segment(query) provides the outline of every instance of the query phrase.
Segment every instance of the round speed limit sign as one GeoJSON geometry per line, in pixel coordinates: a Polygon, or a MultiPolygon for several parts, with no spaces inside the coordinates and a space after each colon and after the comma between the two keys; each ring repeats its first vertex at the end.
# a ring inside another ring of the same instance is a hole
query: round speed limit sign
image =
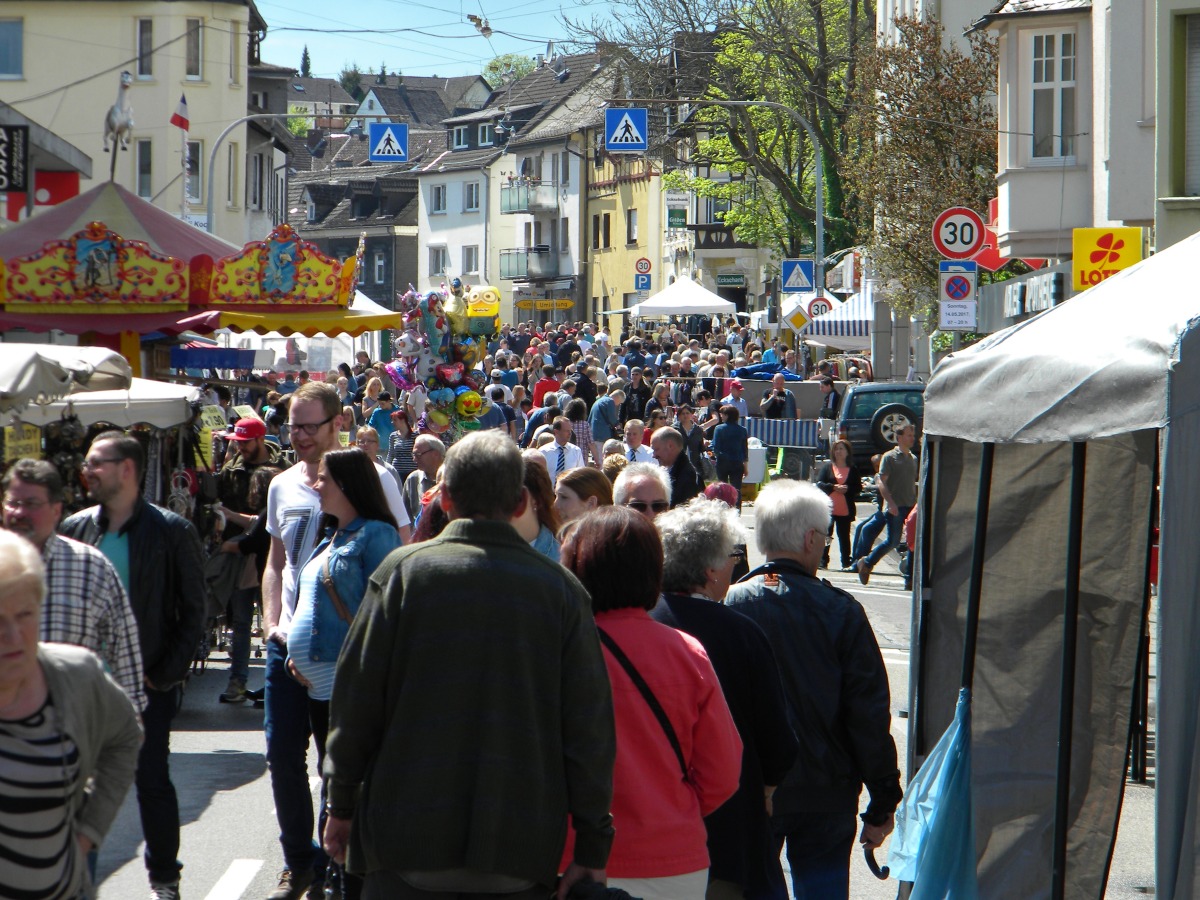
{"type": "Polygon", "coordinates": [[[944,257],[951,259],[967,259],[975,255],[982,249],[985,236],[983,219],[978,213],[966,207],[953,207],[942,212],[935,218],[932,231],[932,237],[935,248],[944,257]]]}
{"type": "Polygon", "coordinates": [[[824,297],[816,297],[808,304],[808,312],[811,319],[832,311],[832,305],[828,299],[824,297]]]}
{"type": "Polygon", "coordinates": [[[637,274],[647,274],[651,272],[652,264],[650,259],[644,257],[638,259],[635,264],[635,269],[637,274]]]}

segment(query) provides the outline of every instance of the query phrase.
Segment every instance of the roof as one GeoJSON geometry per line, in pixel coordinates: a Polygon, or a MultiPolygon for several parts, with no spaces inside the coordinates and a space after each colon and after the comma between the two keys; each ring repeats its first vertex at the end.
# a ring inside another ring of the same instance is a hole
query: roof
{"type": "Polygon", "coordinates": [[[506,107],[489,106],[482,109],[444,119],[443,124],[448,125],[469,124],[475,122],[486,122],[505,114],[516,115],[536,111],[541,104],[517,104],[506,107]]]}
{"type": "Polygon", "coordinates": [[[306,78],[297,76],[290,79],[289,101],[302,98],[312,102],[324,102],[357,105],[357,101],[345,90],[337,79],[327,78],[306,78]]]}
{"type": "Polygon", "coordinates": [[[1092,0],[1000,0],[989,12],[972,25],[970,30],[984,27],[996,19],[1029,15],[1081,12],[1091,10],[1092,0]]]}
{"type": "Polygon", "coordinates": [[[387,114],[412,124],[423,125],[437,125],[452,112],[438,91],[428,89],[403,86],[396,88],[372,85],[369,89],[376,97],[387,114]]]}
{"type": "Polygon", "coordinates": [[[289,182],[289,224],[304,236],[323,230],[347,229],[375,225],[416,225],[416,172],[406,165],[390,165],[322,170],[296,174],[289,182]],[[370,216],[352,217],[352,198],[364,195],[388,195],[399,198],[404,202],[399,207],[381,214],[378,209],[370,216]],[[319,207],[332,207],[315,222],[308,222],[306,205],[302,202],[306,191],[319,207]]]}
{"type": "Polygon", "coordinates": [[[435,157],[423,166],[419,166],[414,174],[418,176],[439,174],[470,169],[475,169],[488,166],[503,153],[503,148],[489,147],[472,150],[447,152],[435,157]]]}
{"type": "MultiPolygon", "coordinates": [[[[600,53],[585,53],[572,56],[558,56],[504,88],[494,92],[487,105],[487,109],[498,109],[515,118],[524,119],[512,144],[524,143],[557,135],[571,133],[589,124],[599,108],[594,102],[602,92],[593,80],[603,69],[607,61],[600,53]],[[566,103],[565,115],[552,115],[566,103]],[[595,89],[581,93],[587,85],[595,89]],[[575,102],[567,103],[573,97],[575,102]]],[[[606,95],[609,88],[606,80],[602,91],[606,95]]]]}
{"type": "Polygon", "coordinates": [[[473,86],[480,82],[490,90],[490,86],[480,75],[450,77],[399,75],[386,75],[381,85],[378,80],[378,75],[363,72],[361,86],[364,91],[375,90],[380,88],[395,90],[402,85],[411,90],[433,91],[438,94],[448,111],[454,111],[473,86]]]}
{"type": "Polygon", "coordinates": [[[276,65],[267,63],[259,63],[248,66],[248,72],[251,77],[292,77],[298,75],[298,70],[292,67],[276,65]]]}

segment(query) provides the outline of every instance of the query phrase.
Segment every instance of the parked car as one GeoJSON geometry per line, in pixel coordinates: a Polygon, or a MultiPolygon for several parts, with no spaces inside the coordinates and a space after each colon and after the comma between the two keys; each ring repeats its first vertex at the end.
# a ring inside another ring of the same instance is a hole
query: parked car
{"type": "Polygon", "coordinates": [[[852,448],[855,463],[869,469],[871,456],[891,450],[896,444],[895,430],[906,424],[914,424],[919,434],[923,426],[923,400],[924,384],[904,382],[874,382],[850,385],[841,401],[836,431],[839,439],[849,440],[852,448]]]}

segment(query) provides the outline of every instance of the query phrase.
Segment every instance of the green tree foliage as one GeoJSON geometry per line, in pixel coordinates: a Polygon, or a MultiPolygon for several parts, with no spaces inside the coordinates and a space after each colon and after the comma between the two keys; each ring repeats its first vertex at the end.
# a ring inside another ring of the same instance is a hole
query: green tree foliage
{"type": "Polygon", "coordinates": [[[496,57],[485,64],[481,73],[483,77],[494,89],[507,85],[532,72],[536,66],[533,59],[527,55],[519,53],[506,53],[496,57]]]}
{"type": "Polygon", "coordinates": [[[864,219],[874,212],[874,226],[863,228],[863,238],[894,310],[917,315],[932,311],[936,296],[939,258],[930,240],[933,220],[945,208],[962,205],[985,213],[989,199],[995,195],[996,142],[995,96],[997,73],[997,44],[979,31],[971,34],[969,55],[943,44],[943,27],[939,22],[898,19],[899,41],[860,55],[857,81],[846,126],[847,137],[860,151],[846,162],[846,175],[864,219]]]}
{"type": "Polygon", "coordinates": [[[305,45],[303,49],[300,68],[300,76],[306,78],[312,77],[311,72],[311,59],[307,45],[305,45]]]}
{"type": "Polygon", "coordinates": [[[349,65],[344,65],[339,75],[339,81],[343,89],[357,101],[361,101],[365,96],[365,92],[362,87],[363,74],[357,63],[349,65]]]}
{"type": "Polygon", "coordinates": [[[289,113],[299,114],[286,120],[286,126],[289,132],[298,137],[306,137],[313,120],[304,106],[298,105],[291,105],[288,110],[289,113]]]}

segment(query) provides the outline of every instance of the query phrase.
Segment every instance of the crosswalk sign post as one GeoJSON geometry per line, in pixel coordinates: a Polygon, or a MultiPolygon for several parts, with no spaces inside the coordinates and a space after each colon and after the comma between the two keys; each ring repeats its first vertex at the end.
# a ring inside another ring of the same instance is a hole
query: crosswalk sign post
{"type": "Polygon", "coordinates": [[[368,122],[369,160],[373,162],[398,163],[408,161],[408,125],[404,123],[368,122]]]}
{"type": "Polygon", "coordinates": [[[815,278],[815,261],[808,259],[784,259],[781,266],[781,290],[783,294],[794,293],[812,293],[817,290],[814,286],[815,278]]]}
{"type": "Polygon", "coordinates": [[[648,111],[644,108],[605,108],[605,150],[611,153],[645,152],[648,147],[648,111]]]}

